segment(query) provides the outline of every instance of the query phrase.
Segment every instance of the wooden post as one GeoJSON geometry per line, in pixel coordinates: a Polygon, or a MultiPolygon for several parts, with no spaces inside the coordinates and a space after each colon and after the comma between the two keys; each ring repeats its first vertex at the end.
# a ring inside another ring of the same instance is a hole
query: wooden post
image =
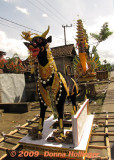
{"type": "Polygon", "coordinates": [[[18,130],[23,129],[28,130],[32,129],[32,127],[28,127],[18,126],[16,127],[18,130]]]}

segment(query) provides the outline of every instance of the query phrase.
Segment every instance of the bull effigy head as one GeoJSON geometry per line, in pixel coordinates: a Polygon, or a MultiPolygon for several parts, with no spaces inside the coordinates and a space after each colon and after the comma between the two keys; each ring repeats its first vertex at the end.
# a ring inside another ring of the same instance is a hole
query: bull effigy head
{"type": "Polygon", "coordinates": [[[47,33],[48,34],[50,28],[48,25],[48,29],[41,35],[35,34],[35,35],[33,38],[30,36],[34,35],[29,33],[31,32],[27,33],[29,32],[22,32],[22,37],[25,39],[24,37],[26,37],[26,40],[30,41],[28,42],[24,42],[24,43],[29,50],[32,51],[33,58],[34,57],[38,56],[38,54],[44,51],[46,47],[46,46],[47,43],[51,43],[52,39],[52,36],[51,36],[47,38],[46,37],[47,33]],[[28,36],[28,40],[27,38],[28,36]]]}

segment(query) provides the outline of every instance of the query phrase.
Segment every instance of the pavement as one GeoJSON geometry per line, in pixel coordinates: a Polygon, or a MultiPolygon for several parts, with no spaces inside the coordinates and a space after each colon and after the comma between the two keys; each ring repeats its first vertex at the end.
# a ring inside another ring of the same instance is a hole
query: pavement
{"type": "Polygon", "coordinates": [[[102,112],[114,112],[114,71],[112,71],[110,75],[110,77],[111,83],[109,84],[108,85],[107,91],[103,106],[102,107],[102,112]]]}
{"type": "MultiPolygon", "coordinates": [[[[98,118],[105,117],[107,112],[108,114],[109,112],[109,117],[113,116],[114,118],[114,71],[110,73],[110,83],[108,84],[106,96],[101,110],[100,113],[100,114],[96,115],[96,116],[100,117],[98,118]],[[106,114],[103,114],[104,113],[106,114]]],[[[90,144],[93,145],[105,146],[106,145],[104,140],[104,136],[93,136],[92,135],[90,144]]],[[[109,136],[109,142],[111,153],[111,159],[114,160],[114,136],[109,136]]],[[[95,152],[95,151],[100,154],[101,157],[105,157],[109,155],[107,155],[107,150],[105,149],[89,149],[89,152],[95,152]]],[[[114,133],[114,119],[110,119],[109,118],[108,123],[110,126],[107,127],[109,133],[114,133]]],[[[104,128],[106,127],[99,127],[95,130],[96,134],[97,132],[104,133],[104,128]]],[[[99,119],[98,122],[105,123],[105,120],[99,119]]]]}
{"type": "MultiPolygon", "coordinates": [[[[110,74],[110,83],[108,85],[106,96],[103,104],[101,112],[105,112],[109,113],[109,117],[113,116],[114,118],[114,72],[113,70],[110,74]]],[[[109,136],[109,140],[111,152],[111,159],[114,160],[114,136],[109,136]]],[[[108,127],[108,132],[110,133],[114,133],[114,126],[110,127],[108,127]]],[[[114,123],[114,119],[112,120],[108,120],[108,124],[111,125],[113,125],[114,123]]],[[[103,117],[103,114],[101,114],[100,117],[103,117]]]]}

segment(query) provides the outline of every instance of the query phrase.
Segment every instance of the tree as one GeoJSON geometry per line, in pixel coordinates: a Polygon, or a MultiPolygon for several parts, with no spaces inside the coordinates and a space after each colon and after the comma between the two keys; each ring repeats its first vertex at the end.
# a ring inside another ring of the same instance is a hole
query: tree
{"type": "Polygon", "coordinates": [[[107,64],[107,60],[106,59],[103,61],[105,65],[107,64]]]}
{"type": "Polygon", "coordinates": [[[93,46],[92,51],[93,57],[91,58],[95,61],[96,65],[96,69],[100,67],[101,64],[99,55],[98,55],[96,46],[93,46]]]}
{"type": "Polygon", "coordinates": [[[110,31],[108,27],[108,22],[105,22],[103,25],[99,34],[91,33],[90,34],[93,38],[97,40],[97,43],[96,48],[98,46],[100,42],[105,41],[109,36],[113,34],[114,33],[110,31]]]}
{"type": "MultiPolygon", "coordinates": [[[[90,33],[90,34],[96,41],[97,39],[97,44],[94,46],[93,46],[91,55],[92,54],[95,56],[96,53],[98,55],[97,51],[97,47],[101,42],[106,40],[109,36],[113,34],[114,33],[110,31],[108,27],[108,23],[106,21],[101,28],[101,29],[99,33],[100,34],[90,33]]],[[[106,67],[107,62],[105,59],[104,62],[105,63],[104,66],[106,67]]],[[[109,66],[111,65],[108,65],[108,70],[110,67],[109,66]]]]}
{"type": "Polygon", "coordinates": [[[111,71],[112,67],[110,63],[108,63],[106,59],[102,62],[104,62],[103,68],[108,71],[111,71]]]}

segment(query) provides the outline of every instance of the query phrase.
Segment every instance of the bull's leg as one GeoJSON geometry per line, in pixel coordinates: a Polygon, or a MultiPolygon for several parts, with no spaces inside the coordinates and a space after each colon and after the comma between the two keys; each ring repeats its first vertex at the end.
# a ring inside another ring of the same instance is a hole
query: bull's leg
{"type": "Polygon", "coordinates": [[[66,95],[67,95],[65,90],[63,86],[62,88],[62,92],[60,97],[59,98],[58,104],[56,106],[58,114],[59,125],[60,133],[61,136],[64,136],[64,132],[63,119],[64,105],[66,97],[66,95]]]}
{"type": "Polygon", "coordinates": [[[73,92],[75,93],[72,95],[71,96],[71,102],[72,100],[73,109],[72,114],[75,114],[77,110],[76,99],[76,89],[75,87],[73,92]]]}
{"type": "Polygon", "coordinates": [[[41,102],[40,104],[40,109],[41,107],[40,112],[40,116],[38,128],[38,139],[41,139],[42,137],[43,124],[44,122],[45,114],[47,107],[48,106],[44,106],[41,102]]]}

